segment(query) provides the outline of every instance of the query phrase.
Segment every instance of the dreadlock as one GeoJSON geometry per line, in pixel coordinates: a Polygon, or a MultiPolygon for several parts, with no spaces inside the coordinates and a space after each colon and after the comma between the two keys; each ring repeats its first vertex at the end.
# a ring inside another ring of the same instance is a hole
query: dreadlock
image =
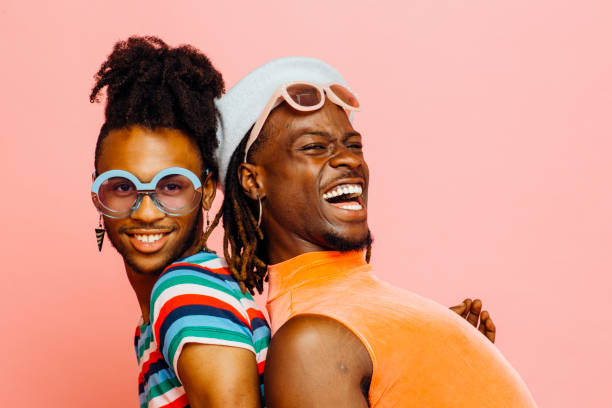
{"type": "MultiPolygon", "coordinates": [[[[256,225],[260,216],[256,207],[257,203],[245,196],[238,178],[238,168],[244,160],[246,143],[248,139],[249,130],[234,152],[230,160],[225,181],[224,201],[221,210],[223,214],[224,237],[223,241],[224,255],[231,273],[237,281],[243,292],[247,290],[253,295],[256,288],[260,294],[263,290],[263,284],[267,279],[267,256],[264,245],[262,229],[256,225]]],[[[249,156],[256,151],[264,138],[265,125],[262,132],[251,148],[249,156]]]]}
{"type": "Polygon", "coordinates": [[[180,130],[193,140],[199,148],[204,169],[212,170],[216,176],[217,168],[214,153],[217,146],[216,131],[218,113],[214,104],[214,98],[220,97],[224,90],[224,83],[220,73],[213,67],[209,59],[194,47],[187,45],[172,48],[159,38],[151,36],[142,37],[134,36],[124,41],[117,42],[112,52],[101,66],[95,77],[96,82],[90,94],[90,102],[98,102],[101,91],[106,87],[107,103],[105,111],[105,122],[101,128],[96,145],[95,158],[96,167],[101,150],[102,142],[109,132],[116,129],[137,125],[151,129],[162,128],[170,128],[180,130]]]}
{"type": "MultiPolygon", "coordinates": [[[[258,213],[257,202],[249,198],[243,191],[238,175],[239,166],[244,161],[246,142],[251,131],[250,129],[235,150],[230,160],[225,181],[224,201],[220,213],[223,212],[223,226],[225,231],[223,240],[224,248],[224,255],[230,270],[244,293],[247,289],[253,295],[256,288],[260,294],[263,290],[263,284],[268,279],[267,272],[268,261],[263,232],[257,225],[260,214],[258,213]]],[[[253,155],[260,150],[265,141],[270,130],[267,121],[258,137],[249,150],[247,161],[252,162],[253,155]]],[[[371,258],[372,248],[372,239],[368,236],[365,259],[369,263],[371,258]]],[[[218,221],[219,214],[217,214],[216,221],[218,221]]]]}

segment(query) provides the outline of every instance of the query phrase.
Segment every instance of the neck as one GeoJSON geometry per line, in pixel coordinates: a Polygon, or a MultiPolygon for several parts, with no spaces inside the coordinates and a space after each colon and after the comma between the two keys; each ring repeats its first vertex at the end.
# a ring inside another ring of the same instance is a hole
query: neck
{"type": "Polygon", "coordinates": [[[150,307],[150,300],[152,289],[159,276],[157,275],[153,275],[143,274],[136,271],[129,265],[125,264],[126,272],[130,283],[136,295],[141,311],[143,319],[145,323],[149,323],[150,307]]]}
{"type": "Polygon", "coordinates": [[[333,249],[318,243],[307,240],[289,231],[279,228],[271,228],[267,225],[264,225],[264,235],[266,238],[266,247],[269,265],[280,263],[300,255],[311,252],[328,251],[333,249]]]}
{"type": "MultiPolygon", "coordinates": [[[[137,271],[128,264],[124,262],[128,279],[136,295],[141,311],[144,323],[148,323],[150,314],[150,301],[152,289],[159,277],[159,274],[144,274],[137,271]]],[[[201,246],[199,239],[193,242],[193,243],[179,258],[185,258],[199,252],[201,246]]],[[[196,236],[201,236],[201,227],[199,227],[196,236]]],[[[165,265],[166,268],[169,265],[165,265]]]]}

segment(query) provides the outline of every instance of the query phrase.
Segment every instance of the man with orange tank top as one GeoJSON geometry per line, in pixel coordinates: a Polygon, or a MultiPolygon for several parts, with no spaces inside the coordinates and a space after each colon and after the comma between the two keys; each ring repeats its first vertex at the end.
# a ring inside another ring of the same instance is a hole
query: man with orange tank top
{"type": "Polygon", "coordinates": [[[457,314],[432,301],[378,280],[369,262],[372,241],[367,221],[368,167],[362,151],[363,136],[352,126],[352,117],[360,108],[358,100],[343,78],[333,67],[317,59],[294,57],[272,61],[249,74],[217,102],[222,124],[218,132],[220,144],[218,153],[221,181],[225,191],[224,212],[226,259],[243,289],[261,288],[265,279],[269,278],[268,310],[274,335],[267,358],[265,390],[268,407],[536,407],[535,403],[523,381],[496,348],[457,314]]]}

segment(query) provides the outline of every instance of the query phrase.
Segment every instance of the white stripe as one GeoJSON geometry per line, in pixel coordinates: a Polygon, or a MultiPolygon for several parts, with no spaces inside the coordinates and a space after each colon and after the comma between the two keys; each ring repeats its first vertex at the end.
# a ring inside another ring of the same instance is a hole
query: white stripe
{"type": "Polygon", "coordinates": [[[267,347],[263,349],[258,353],[256,355],[256,360],[258,363],[266,360],[268,348],[267,347]]]}
{"type": "Polygon", "coordinates": [[[150,356],[150,355],[153,351],[157,350],[157,344],[153,336],[151,336],[151,340],[149,348],[143,352],[141,359],[140,357],[139,369],[139,373],[141,373],[144,365],[149,360],[150,356]]]}
{"type": "Polygon", "coordinates": [[[169,389],[168,391],[152,399],[148,403],[148,408],[158,408],[168,404],[174,401],[182,396],[186,392],[182,386],[181,387],[169,389]]]}
{"type": "Polygon", "coordinates": [[[177,296],[189,294],[202,295],[213,297],[222,301],[236,309],[244,318],[248,323],[249,319],[247,312],[240,301],[234,297],[222,291],[201,285],[197,284],[180,284],[169,287],[160,294],[156,300],[154,306],[153,320],[156,321],[159,315],[159,313],[164,304],[173,298],[177,296]]]}
{"type": "Polygon", "coordinates": [[[213,259],[212,259],[199,264],[201,266],[210,269],[214,269],[227,268],[227,265],[226,260],[218,257],[213,259]]]}
{"type": "Polygon", "coordinates": [[[254,353],[256,356],[256,361],[260,362],[259,361],[255,352],[254,348],[250,345],[245,343],[221,339],[211,338],[205,338],[188,336],[181,339],[174,357],[173,364],[173,368],[177,378],[181,381],[179,377],[178,370],[178,360],[185,344],[192,343],[206,344],[213,345],[221,345],[241,348],[246,349],[254,353]]]}

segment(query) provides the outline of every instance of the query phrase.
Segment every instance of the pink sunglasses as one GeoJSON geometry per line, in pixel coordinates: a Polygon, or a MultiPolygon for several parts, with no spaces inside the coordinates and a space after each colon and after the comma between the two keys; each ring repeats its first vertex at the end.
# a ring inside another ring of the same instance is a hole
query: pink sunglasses
{"type": "Polygon", "coordinates": [[[250,134],[245,149],[244,163],[246,163],[248,153],[250,148],[257,138],[267,118],[273,109],[283,100],[289,104],[293,109],[301,111],[314,111],[320,109],[324,104],[326,95],[329,100],[347,111],[347,114],[352,111],[360,111],[360,105],[355,95],[342,85],[336,84],[331,84],[323,86],[302,82],[296,82],[282,85],[276,90],[265,107],[262,113],[256,121],[250,134]]]}

